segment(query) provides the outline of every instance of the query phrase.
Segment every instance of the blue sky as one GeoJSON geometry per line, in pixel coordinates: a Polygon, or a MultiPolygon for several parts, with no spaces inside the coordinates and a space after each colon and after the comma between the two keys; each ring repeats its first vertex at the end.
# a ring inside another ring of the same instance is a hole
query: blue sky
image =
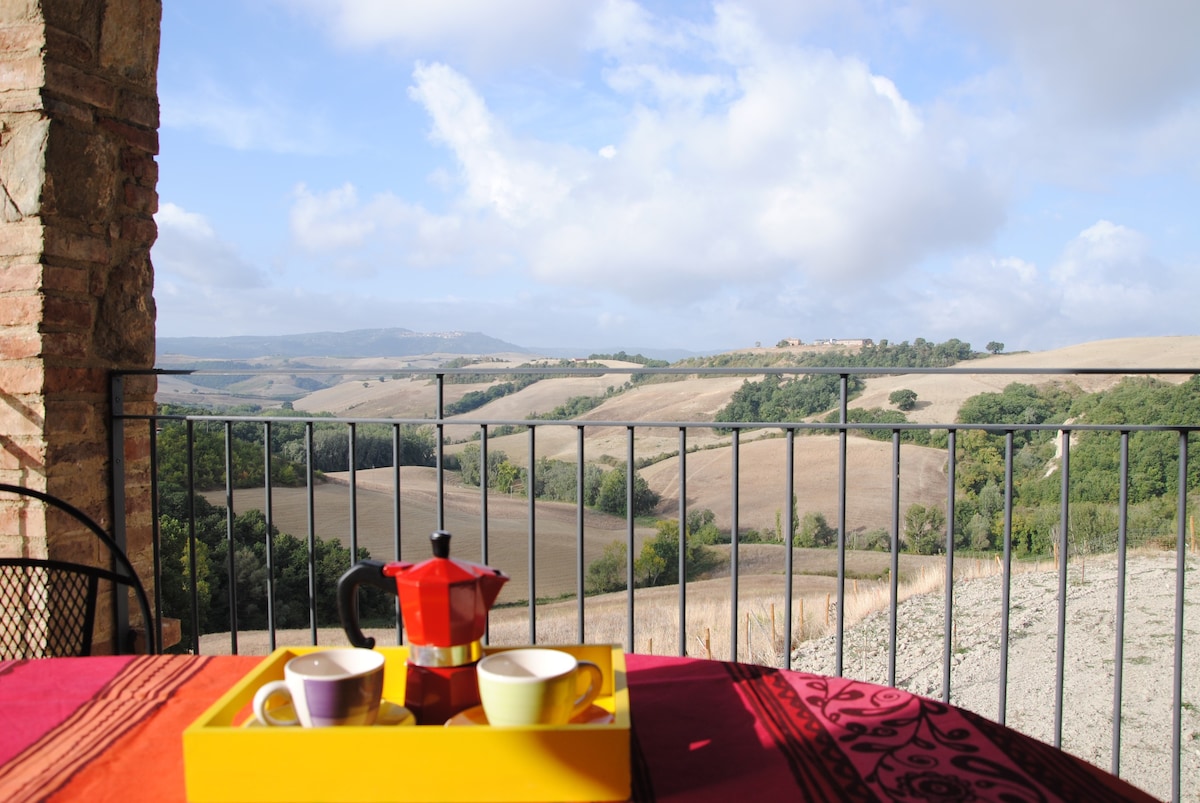
{"type": "Polygon", "coordinates": [[[257,335],[401,326],[418,332],[478,331],[524,346],[722,350],[787,338],[962,339],[1037,350],[1114,337],[1200,334],[1193,307],[1200,293],[1200,7],[1192,0],[1003,0],[640,2],[629,0],[183,0],[164,3],[160,60],[159,238],[153,249],[159,336],[257,335]]]}

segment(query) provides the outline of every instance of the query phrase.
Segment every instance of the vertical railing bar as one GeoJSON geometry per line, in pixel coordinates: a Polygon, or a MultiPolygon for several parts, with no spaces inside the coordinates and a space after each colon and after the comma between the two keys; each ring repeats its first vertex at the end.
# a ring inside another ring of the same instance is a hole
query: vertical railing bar
{"type": "Polygon", "coordinates": [[[1173,677],[1172,731],[1172,802],[1177,803],[1181,800],[1182,720],[1184,610],[1186,559],[1186,540],[1188,465],[1188,435],[1186,430],[1179,430],[1179,458],[1177,518],[1175,617],[1173,677]]]}
{"type": "MultiPolygon", "coordinates": [[[[488,424],[484,423],[480,425],[480,547],[481,563],[486,566],[489,560],[488,538],[489,534],[488,502],[489,498],[490,474],[489,468],[490,462],[488,438],[488,424]]],[[[483,643],[487,645],[489,641],[490,627],[490,610],[485,620],[483,643]]]]}
{"type": "Polygon", "coordinates": [[[275,564],[274,557],[272,479],[271,438],[271,421],[263,422],[264,444],[264,496],[265,538],[267,617],[269,649],[273,652],[276,648],[275,593],[275,564]]]}
{"type": "MultiPolygon", "coordinates": [[[[110,377],[110,398],[111,422],[109,449],[112,470],[109,489],[111,502],[112,523],[111,527],[113,540],[121,550],[127,550],[126,471],[125,451],[124,376],[114,373],[110,377]]],[[[113,632],[118,634],[117,639],[123,649],[132,649],[136,637],[130,626],[128,594],[115,592],[112,609],[113,632]]],[[[150,637],[146,645],[161,645],[161,632],[153,634],[155,623],[149,621],[142,623],[150,637]]],[[[117,571],[116,560],[112,558],[106,568],[117,571]]],[[[156,600],[160,595],[157,580],[154,588],[156,600]]]]}
{"type": "Polygon", "coordinates": [[[1121,431],[1120,436],[1120,479],[1118,511],[1117,595],[1115,616],[1116,629],[1114,643],[1114,671],[1112,747],[1111,773],[1120,777],[1121,718],[1123,683],[1123,670],[1126,582],[1126,560],[1128,529],[1129,441],[1130,431],[1121,431]]]}
{"type": "MultiPolygon", "coordinates": [[[[731,500],[730,569],[731,580],[730,587],[730,660],[736,662],[738,658],[739,631],[738,633],[739,593],[738,585],[739,577],[739,498],[740,476],[739,458],[740,442],[740,429],[732,429],[731,453],[732,464],[731,471],[732,496],[731,500]]],[[[747,649],[747,661],[751,660],[750,650],[747,649]]]]}
{"type": "MultiPolygon", "coordinates": [[[[400,423],[392,425],[392,449],[393,453],[392,466],[393,501],[393,560],[401,561],[402,551],[401,488],[401,474],[402,440],[400,423]]],[[[398,596],[394,604],[394,612],[396,624],[396,642],[398,646],[403,643],[403,626],[400,614],[399,601],[398,596]]]]}
{"type": "Polygon", "coordinates": [[[840,420],[838,454],[839,463],[838,472],[838,545],[837,568],[837,597],[835,651],[835,675],[839,677],[843,676],[845,611],[846,559],[847,466],[847,449],[848,431],[846,426],[848,413],[848,374],[842,373],[840,377],[840,420]]]}
{"type": "Polygon", "coordinates": [[[531,424],[528,431],[529,460],[526,487],[528,502],[528,579],[530,644],[537,644],[536,623],[536,534],[535,511],[536,487],[536,426],[531,424]]]}
{"type": "Polygon", "coordinates": [[[310,628],[310,643],[315,646],[318,642],[318,629],[316,596],[315,533],[315,478],[314,455],[314,425],[310,419],[305,425],[306,477],[307,557],[310,628]]]}
{"type": "Polygon", "coordinates": [[[347,426],[348,444],[349,515],[349,525],[350,567],[358,561],[357,488],[356,422],[349,422],[347,426]]]}
{"type": "Polygon", "coordinates": [[[1006,720],[1008,669],[1011,592],[1011,548],[1014,470],[1014,434],[1012,430],[1007,430],[1005,436],[1005,480],[1003,523],[1003,547],[1001,620],[998,712],[997,721],[1003,725],[1006,720]]]}
{"type": "Polygon", "coordinates": [[[481,523],[480,527],[481,549],[481,561],[483,565],[487,565],[489,559],[488,548],[488,496],[490,478],[488,469],[489,463],[488,424],[483,422],[480,426],[480,505],[481,523]]]}
{"type": "Polygon", "coordinates": [[[891,530],[889,586],[889,627],[887,685],[894,687],[896,680],[898,607],[899,581],[900,485],[900,467],[901,451],[900,430],[895,428],[892,432],[891,530]]]}
{"type": "MultiPolygon", "coordinates": [[[[678,533],[679,548],[678,563],[679,646],[679,655],[683,657],[687,656],[686,581],[687,549],[686,516],[687,511],[686,502],[687,485],[686,476],[686,427],[679,427],[679,472],[678,533]]],[[[633,487],[633,479],[631,475],[627,487],[633,487]]]]}
{"type": "Polygon", "coordinates": [[[233,478],[232,445],[232,421],[226,420],[223,424],[225,453],[224,458],[225,478],[226,524],[228,584],[229,615],[231,654],[238,655],[238,636],[235,529],[234,523],[233,478]]]}
{"type": "Polygon", "coordinates": [[[626,491],[626,517],[627,539],[626,569],[627,583],[627,649],[631,652],[635,651],[635,591],[636,583],[634,542],[635,532],[632,485],[627,479],[633,475],[635,460],[635,427],[630,425],[626,427],[626,470],[627,474],[626,491]]]}
{"type": "MultiPolygon", "coordinates": [[[[1066,560],[1060,560],[1059,570],[1056,651],[1054,730],[1054,747],[1061,748],[1063,731],[1065,676],[1065,640],[1067,605],[1066,560]]],[[[1060,556],[1065,556],[1067,550],[1069,525],[1070,479],[1069,463],[1070,451],[1070,431],[1065,429],[1061,432],[1062,440],[1059,538],[1058,551],[1060,556]]]]}
{"type": "Polygon", "coordinates": [[[194,461],[195,451],[194,422],[189,419],[185,422],[186,440],[186,503],[188,515],[188,539],[191,618],[192,654],[199,654],[200,623],[199,618],[196,517],[194,500],[195,496],[195,468],[194,461]]]}
{"type": "Polygon", "coordinates": [[[436,436],[435,454],[437,501],[437,530],[445,530],[445,524],[444,430],[444,396],[445,374],[439,372],[436,376],[436,395],[435,424],[436,436]]]}
{"type": "Polygon", "coordinates": [[[155,643],[159,652],[163,651],[163,633],[162,568],[160,514],[158,476],[158,447],[157,443],[158,423],[155,418],[148,419],[151,518],[154,591],[155,643]]]}
{"type": "Polygon", "coordinates": [[[951,689],[951,665],[954,635],[953,598],[954,570],[954,531],[956,472],[956,430],[951,428],[948,432],[948,492],[946,522],[946,539],[944,633],[942,679],[942,701],[949,704],[951,689]]]}
{"type": "MultiPolygon", "coordinates": [[[[785,568],[784,655],[780,665],[786,669],[791,669],[792,655],[793,595],[794,547],[793,531],[795,526],[793,500],[795,491],[794,474],[794,448],[795,430],[789,428],[786,432],[785,461],[785,501],[784,532],[780,534],[784,542],[785,568]]],[[[803,631],[803,621],[800,627],[803,631]]]]}
{"type": "Polygon", "coordinates": [[[577,468],[576,505],[577,529],[576,533],[577,549],[576,583],[577,587],[577,627],[578,643],[585,643],[585,583],[584,500],[584,425],[577,425],[577,468]]]}

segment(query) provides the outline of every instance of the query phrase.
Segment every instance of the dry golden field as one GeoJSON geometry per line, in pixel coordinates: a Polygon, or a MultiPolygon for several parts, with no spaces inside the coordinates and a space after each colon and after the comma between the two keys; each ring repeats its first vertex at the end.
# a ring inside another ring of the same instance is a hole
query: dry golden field
{"type": "MultiPolygon", "coordinates": [[[[525,498],[488,495],[489,561],[514,577],[501,602],[528,597],[529,543],[535,544],[537,598],[552,598],[575,592],[581,557],[578,546],[582,528],[583,567],[599,556],[609,542],[627,539],[625,520],[590,511],[580,514],[573,505],[538,501],[532,508],[525,498]]],[[[583,429],[583,460],[623,465],[628,447],[626,427],[605,425],[610,421],[709,422],[747,377],[693,377],[642,386],[615,395],[581,418],[596,423],[583,429]]],[[[1200,336],[1106,340],[1045,352],[993,356],[970,362],[969,367],[1067,368],[1200,366],[1200,336]]],[[[866,394],[852,402],[856,406],[888,406],[887,395],[905,386],[918,392],[919,405],[911,420],[949,423],[963,400],[979,392],[998,391],[1011,382],[1072,381],[1092,391],[1116,383],[1121,375],[975,375],[884,376],[869,380],[866,394]]],[[[745,433],[738,452],[739,527],[772,530],[786,511],[786,440],[776,432],[745,433]]],[[[375,417],[423,417],[433,414],[435,386],[427,380],[380,380],[376,378],[352,380],[312,394],[295,404],[296,409],[375,417]]],[[[851,436],[847,441],[846,531],[852,536],[891,525],[890,444],[851,436]]],[[[732,510],[733,455],[729,437],[698,425],[685,430],[686,464],[688,510],[712,509],[719,527],[729,528],[732,510]]],[[[794,487],[799,515],[820,510],[835,525],[838,520],[838,439],[832,435],[798,435],[793,443],[794,487]]],[[[541,381],[469,414],[471,418],[522,420],[527,413],[547,411],[577,395],[598,395],[628,379],[624,373],[541,381]]],[[[358,471],[357,515],[359,544],[378,557],[393,556],[395,514],[391,497],[391,469],[358,471]]],[[[428,533],[437,527],[435,470],[405,467],[401,473],[403,557],[424,558],[428,533]]],[[[944,451],[905,445],[901,454],[900,510],[913,503],[944,505],[947,491],[944,451]]],[[[479,489],[459,487],[451,474],[446,481],[445,526],[456,535],[454,555],[480,560],[481,501],[479,489]]],[[[318,536],[350,540],[350,492],[344,476],[333,475],[315,490],[315,528],[318,536]]],[[[662,498],[657,515],[677,518],[680,462],[676,455],[642,468],[641,475],[662,498]]],[[[576,427],[549,425],[538,428],[533,455],[574,462],[580,453],[576,427]]],[[[274,519],[284,531],[302,536],[308,532],[304,490],[274,489],[274,519]]],[[[638,428],[634,447],[638,457],[669,454],[681,448],[679,426],[638,428]]],[[[529,465],[529,436],[521,434],[489,439],[489,447],[520,465],[529,465]]],[[[238,491],[235,510],[262,506],[262,491],[238,491]]],[[[529,359],[521,355],[498,355],[482,365],[489,368],[514,367],[529,359]]],[[[447,426],[446,435],[464,439],[448,447],[453,453],[479,428],[447,426]]],[[[447,385],[446,402],[481,386],[447,385]]],[[[388,360],[375,360],[357,367],[387,374],[388,360]]],[[[634,550],[654,530],[640,526],[634,533],[634,550]]],[[[223,494],[214,494],[211,501],[223,504],[223,494]]]]}

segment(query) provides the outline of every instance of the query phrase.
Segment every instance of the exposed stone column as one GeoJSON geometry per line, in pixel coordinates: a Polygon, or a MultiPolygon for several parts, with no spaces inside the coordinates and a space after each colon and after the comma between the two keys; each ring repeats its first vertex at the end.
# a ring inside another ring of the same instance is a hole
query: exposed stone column
{"type": "MultiPolygon", "coordinates": [[[[155,356],[155,318],[149,250],[156,237],[158,118],[156,77],[162,0],[0,0],[0,480],[37,488],[65,499],[94,517],[106,530],[113,531],[110,371],[152,368],[155,356]]],[[[38,504],[0,504],[0,554],[98,562],[107,554],[91,535],[38,504]]],[[[127,477],[127,537],[130,556],[151,593],[151,525],[148,467],[149,429],[131,427],[122,450],[127,477]]],[[[152,413],[155,382],[150,377],[125,382],[125,412],[152,413]]],[[[98,616],[97,653],[112,648],[111,616],[98,616]]]]}

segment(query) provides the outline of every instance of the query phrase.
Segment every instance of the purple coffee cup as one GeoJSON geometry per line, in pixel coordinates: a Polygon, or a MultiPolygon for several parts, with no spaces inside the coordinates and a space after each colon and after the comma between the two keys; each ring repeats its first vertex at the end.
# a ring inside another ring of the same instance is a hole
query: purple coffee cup
{"type": "Polygon", "coordinates": [[[284,669],[285,679],[265,683],[255,694],[253,709],[259,720],[268,725],[315,727],[374,724],[378,713],[383,686],[384,654],[369,649],[349,648],[321,650],[298,656],[288,661],[284,669]],[[296,718],[284,717],[279,709],[285,699],[291,704],[296,718]]]}

